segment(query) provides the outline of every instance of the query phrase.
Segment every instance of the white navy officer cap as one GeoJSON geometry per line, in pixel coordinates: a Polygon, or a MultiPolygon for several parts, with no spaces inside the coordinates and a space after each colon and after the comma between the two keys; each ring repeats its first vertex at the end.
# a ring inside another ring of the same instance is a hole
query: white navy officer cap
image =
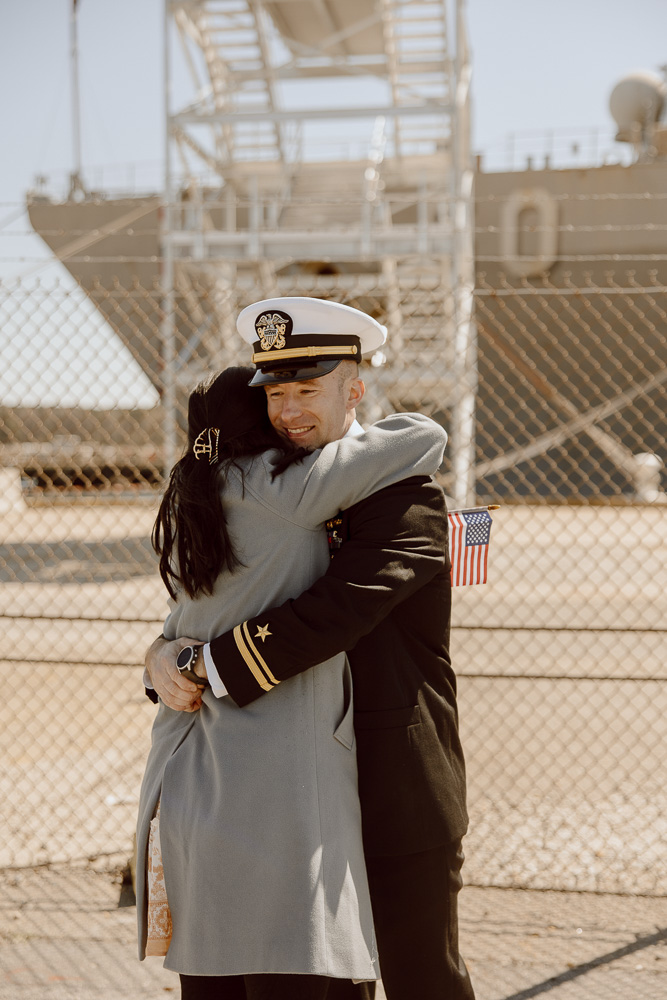
{"type": "Polygon", "coordinates": [[[252,361],[257,370],[249,385],[258,386],[314,379],[330,372],[343,360],[361,361],[362,355],[376,350],[386,342],[387,329],[363,311],[335,302],[311,297],[277,297],[263,300],[250,305],[241,312],[237,321],[237,329],[244,340],[253,347],[252,361]]]}

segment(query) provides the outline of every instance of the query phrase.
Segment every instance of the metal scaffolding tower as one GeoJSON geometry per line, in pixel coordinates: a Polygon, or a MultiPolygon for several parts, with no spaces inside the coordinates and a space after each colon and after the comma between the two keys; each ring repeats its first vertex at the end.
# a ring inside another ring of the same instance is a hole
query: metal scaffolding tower
{"type": "MultiPolygon", "coordinates": [[[[234,336],[235,292],[247,278],[261,279],[268,295],[288,291],[295,272],[338,274],[337,285],[370,277],[383,292],[383,319],[390,327],[390,339],[379,380],[388,405],[404,405],[416,396],[451,411],[455,495],[467,503],[473,494],[474,336],[471,314],[473,279],[472,238],[472,175],[469,144],[469,62],[462,0],[166,0],[165,56],[166,154],[165,212],[161,246],[167,295],[163,332],[166,368],[175,359],[174,297],[192,295],[193,283],[208,283],[218,311],[217,342],[209,345],[210,357],[225,364],[224,342],[234,336]],[[423,309],[419,284],[430,277],[441,291],[442,309],[423,309]],[[175,74],[187,73],[192,90],[184,106],[172,107],[175,74]]],[[[166,386],[166,404],[178,385],[166,386]]]]}

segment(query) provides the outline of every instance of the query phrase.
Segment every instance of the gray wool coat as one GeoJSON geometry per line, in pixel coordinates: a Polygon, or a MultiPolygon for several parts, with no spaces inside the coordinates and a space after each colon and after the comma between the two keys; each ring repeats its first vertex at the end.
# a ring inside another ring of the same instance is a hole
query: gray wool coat
{"type": "MultiPolygon", "coordinates": [[[[140,959],[146,955],[146,855],[150,821],[161,799],[160,831],[167,895],[173,919],[173,936],[164,963],[167,968],[190,975],[235,975],[257,973],[314,974],[341,978],[374,979],[379,973],[361,837],[349,664],[343,653],[278,685],[269,696],[240,709],[229,696],[217,700],[207,688],[201,710],[192,714],[173,711],[160,702],[141,791],[138,824],[137,902],[140,959]]],[[[441,461],[447,434],[435,423],[416,413],[388,416],[362,435],[331,442],[271,482],[271,453],[244,462],[244,482],[233,468],[221,485],[230,533],[244,566],[219,577],[213,595],[174,601],[163,631],[169,639],[185,635],[206,641],[265,609],[298,595],[326,570],[329,558],[324,522],[345,507],[409,475],[432,475],[441,461]]],[[[272,636],[245,637],[257,655],[272,636]]]]}

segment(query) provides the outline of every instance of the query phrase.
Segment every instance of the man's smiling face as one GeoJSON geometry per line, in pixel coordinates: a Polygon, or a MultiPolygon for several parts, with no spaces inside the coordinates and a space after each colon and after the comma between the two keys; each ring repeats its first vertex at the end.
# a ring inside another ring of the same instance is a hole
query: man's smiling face
{"type": "Polygon", "coordinates": [[[355,419],[355,407],[364,395],[364,386],[357,374],[357,366],[350,362],[344,362],[328,374],[311,380],[277,384],[265,387],[269,419],[276,430],[294,444],[312,450],[322,447],[327,443],[342,438],[355,419]]]}

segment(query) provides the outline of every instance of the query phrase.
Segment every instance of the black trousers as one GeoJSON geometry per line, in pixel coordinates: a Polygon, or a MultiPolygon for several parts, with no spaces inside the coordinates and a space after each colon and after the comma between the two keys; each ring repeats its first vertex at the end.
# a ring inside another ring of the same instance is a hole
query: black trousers
{"type": "Polygon", "coordinates": [[[337,980],[319,976],[278,974],[235,976],[191,976],[180,974],[182,1000],[373,1000],[375,993],[375,984],[360,984],[356,986],[344,980],[337,980]]]}
{"type": "Polygon", "coordinates": [[[463,856],[460,842],[415,854],[393,857],[378,857],[366,859],[383,986],[388,1000],[474,1000],[474,993],[465,964],[459,953],[458,936],[458,894],[462,886],[461,871],[463,856]]]}

